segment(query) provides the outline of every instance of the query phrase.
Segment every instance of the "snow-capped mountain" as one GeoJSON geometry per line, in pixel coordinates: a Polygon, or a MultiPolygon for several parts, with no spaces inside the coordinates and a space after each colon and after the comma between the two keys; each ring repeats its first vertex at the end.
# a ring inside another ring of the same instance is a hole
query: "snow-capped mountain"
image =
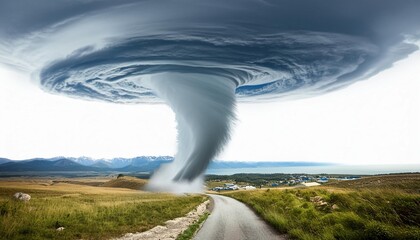
{"type": "MultiPolygon", "coordinates": [[[[172,162],[174,158],[170,156],[138,156],[140,157],[128,158],[94,159],[87,157],[70,158],[66,157],[42,158],[36,158],[24,160],[12,160],[4,158],[0,158],[0,172],[47,171],[82,171],[105,172],[140,172],[149,173],[155,171],[160,165],[172,162]]],[[[216,169],[247,168],[270,167],[303,166],[317,166],[330,165],[330,163],[298,162],[252,162],[230,161],[219,161],[215,160],[209,165],[209,169],[216,169]]]]}
{"type": "Polygon", "coordinates": [[[93,165],[97,160],[95,160],[91,158],[83,156],[82,157],[74,158],[67,158],[73,161],[82,165],[89,166],[93,165]]]}
{"type": "Polygon", "coordinates": [[[169,163],[174,159],[169,156],[140,156],[142,157],[128,158],[100,159],[94,159],[86,157],[73,158],[61,157],[47,158],[49,159],[42,158],[38,158],[23,160],[11,160],[2,158],[0,162],[0,172],[10,172],[33,171],[86,171],[107,172],[112,171],[135,172],[152,172],[156,169],[163,163],[169,163]]]}
{"type": "Polygon", "coordinates": [[[141,157],[127,158],[123,158],[101,159],[94,159],[86,157],[74,158],[68,158],[71,160],[82,165],[86,166],[90,166],[104,168],[114,168],[112,169],[125,168],[131,166],[135,167],[139,167],[147,165],[151,163],[161,163],[173,161],[173,157],[167,156],[139,156],[141,157]]]}

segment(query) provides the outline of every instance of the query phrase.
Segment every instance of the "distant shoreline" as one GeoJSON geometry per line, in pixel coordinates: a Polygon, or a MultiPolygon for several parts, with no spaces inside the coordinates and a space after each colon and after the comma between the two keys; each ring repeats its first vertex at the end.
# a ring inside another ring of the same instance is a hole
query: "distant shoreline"
{"type": "Polygon", "coordinates": [[[207,170],[206,174],[223,175],[230,175],[240,173],[259,173],[263,174],[278,173],[294,174],[295,173],[318,174],[335,174],[358,175],[367,175],[388,174],[411,173],[420,172],[420,164],[405,164],[403,165],[391,164],[389,165],[335,165],[313,166],[297,166],[267,167],[243,168],[210,169],[207,170]]]}

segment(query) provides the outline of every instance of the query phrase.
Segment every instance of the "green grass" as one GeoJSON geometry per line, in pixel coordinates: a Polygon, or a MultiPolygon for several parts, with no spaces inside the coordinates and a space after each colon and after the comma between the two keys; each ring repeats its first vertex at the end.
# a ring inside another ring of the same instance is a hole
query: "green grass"
{"type": "Polygon", "coordinates": [[[326,186],[339,188],[358,189],[383,189],[387,190],[392,189],[402,191],[409,193],[415,193],[420,194],[420,174],[399,174],[395,175],[383,175],[367,177],[362,178],[358,180],[350,181],[338,181],[326,184],[328,185],[326,186]]]}
{"type": "Polygon", "coordinates": [[[420,239],[420,194],[412,193],[391,189],[363,189],[355,190],[320,187],[309,189],[275,190],[257,191],[243,191],[226,194],[245,203],[251,207],[263,218],[282,233],[288,233],[291,238],[296,239],[320,240],[337,239],[376,239],[380,240],[393,239],[420,239]]]}
{"type": "Polygon", "coordinates": [[[198,230],[202,223],[208,218],[209,214],[210,213],[204,213],[199,219],[199,220],[192,224],[182,233],[177,237],[177,240],[189,240],[193,238],[195,234],[198,230]]]}
{"type": "Polygon", "coordinates": [[[147,193],[133,190],[75,185],[71,184],[59,184],[48,186],[43,183],[7,182],[0,182],[0,239],[108,239],[112,237],[117,237],[129,232],[139,232],[147,230],[174,218],[183,216],[204,201],[204,197],[199,195],[185,196],[177,196],[166,194],[147,193]],[[26,203],[12,199],[12,194],[19,191],[29,193],[33,198],[26,203]],[[59,232],[55,230],[59,227],[64,227],[66,230],[59,232]]]}

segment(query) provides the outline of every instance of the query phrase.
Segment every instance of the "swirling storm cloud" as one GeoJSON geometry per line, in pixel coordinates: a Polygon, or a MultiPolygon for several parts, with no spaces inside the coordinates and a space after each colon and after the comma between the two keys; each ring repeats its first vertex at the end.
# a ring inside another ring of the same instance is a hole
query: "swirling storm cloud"
{"type": "Polygon", "coordinates": [[[201,189],[203,174],[211,160],[218,154],[229,139],[231,126],[235,118],[235,102],[263,102],[314,96],[342,88],[357,81],[365,79],[391,66],[394,62],[419,49],[411,42],[418,40],[420,32],[420,2],[416,0],[397,1],[393,0],[347,1],[325,0],[257,0],[207,1],[201,0],[157,1],[63,0],[59,1],[37,0],[17,0],[0,3],[0,63],[31,74],[33,81],[47,92],[77,98],[125,104],[148,103],[167,103],[175,113],[178,126],[178,151],[172,164],[163,167],[154,174],[150,184],[150,189],[163,190],[172,189],[172,184],[178,184],[178,191],[195,191],[201,189]]]}

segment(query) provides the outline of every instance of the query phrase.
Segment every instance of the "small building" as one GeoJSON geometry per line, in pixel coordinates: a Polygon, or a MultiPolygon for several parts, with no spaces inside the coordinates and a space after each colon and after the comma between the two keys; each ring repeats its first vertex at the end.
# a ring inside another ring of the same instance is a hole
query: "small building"
{"type": "Polygon", "coordinates": [[[224,186],[224,190],[238,190],[239,188],[236,184],[230,183],[225,183],[224,186]]]}
{"type": "Polygon", "coordinates": [[[301,181],[303,182],[307,182],[311,180],[311,178],[306,176],[300,176],[301,181]]]}
{"type": "Polygon", "coordinates": [[[320,183],[326,183],[330,180],[326,177],[322,177],[318,179],[317,182],[320,183]]]}
{"type": "Polygon", "coordinates": [[[359,176],[347,176],[343,178],[339,178],[336,180],[343,181],[356,180],[362,178],[359,176]]]}

